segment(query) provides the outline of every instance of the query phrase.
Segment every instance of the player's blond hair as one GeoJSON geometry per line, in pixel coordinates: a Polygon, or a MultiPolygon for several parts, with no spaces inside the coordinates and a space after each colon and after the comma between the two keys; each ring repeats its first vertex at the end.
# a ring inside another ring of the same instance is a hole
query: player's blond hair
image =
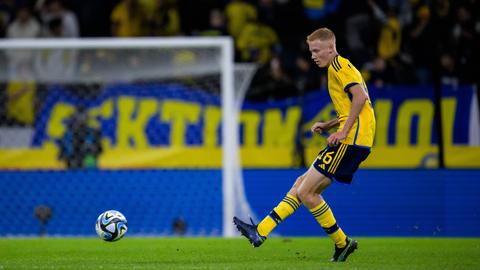
{"type": "Polygon", "coordinates": [[[332,40],[335,44],[335,34],[329,29],[325,27],[324,27],[316,30],[309,35],[307,37],[307,42],[310,42],[315,40],[318,39],[322,41],[332,40]]]}

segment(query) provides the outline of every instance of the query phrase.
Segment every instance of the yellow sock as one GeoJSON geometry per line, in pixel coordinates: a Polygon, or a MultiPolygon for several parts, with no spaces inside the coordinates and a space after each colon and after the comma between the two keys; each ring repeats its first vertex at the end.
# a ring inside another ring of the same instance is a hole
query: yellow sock
{"type": "Polygon", "coordinates": [[[289,194],[287,194],[279,204],[271,211],[269,215],[264,218],[258,225],[257,230],[260,235],[265,237],[280,223],[297,210],[300,205],[299,200],[295,197],[289,194]]]}
{"type": "Polygon", "coordinates": [[[330,208],[326,202],[322,201],[319,205],[310,210],[310,211],[320,225],[328,235],[335,243],[337,247],[341,248],[345,247],[346,243],[346,239],[347,237],[340,227],[337,225],[336,220],[330,208]]]}

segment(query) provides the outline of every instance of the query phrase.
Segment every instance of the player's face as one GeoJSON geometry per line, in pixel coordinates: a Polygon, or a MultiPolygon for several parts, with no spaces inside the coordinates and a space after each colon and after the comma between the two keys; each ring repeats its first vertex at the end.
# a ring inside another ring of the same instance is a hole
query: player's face
{"type": "Polygon", "coordinates": [[[333,44],[332,41],[323,41],[316,39],[317,40],[309,41],[308,43],[309,49],[311,53],[311,57],[314,62],[320,67],[327,67],[334,56],[333,44]]]}

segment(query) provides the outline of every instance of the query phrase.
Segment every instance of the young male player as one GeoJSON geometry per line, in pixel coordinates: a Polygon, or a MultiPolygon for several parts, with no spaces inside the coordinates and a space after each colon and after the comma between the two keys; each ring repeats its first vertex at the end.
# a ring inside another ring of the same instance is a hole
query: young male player
{"type": "Polygon", "coordinates": [[[360,73],[348,60],[337,54],[334,33],[327,28],[321,28],[308,35],[307,41],[313,61],[320,67],[328,67],[328,90],[337,114],[336,118],[326,122],[316,122],[311,128],[312,132],[320,133],[325,130],[338,126],[337,131],[327,138],[328,146],[321,151],[311,166],[304,174],[297,178],[293,186],[283,199],[258,225],[246,223],[236,217],[233,220],[237,228],[250,242],[254,247],[258,247],[264,242],[271,231],[280,223],[295,212],[301,204],[305,205],[335,244],[335,251],[330,261],[345,261],[350,254],[359,247],[357,241],[347,237],[337,223],[332,211],[321,194],[334,180],[344,183],[351,183],[354,172],[358,169],[360,163],[368,157],[372,146],[375,130],[375,119],[373,110],[365,83],[360,73]]]}

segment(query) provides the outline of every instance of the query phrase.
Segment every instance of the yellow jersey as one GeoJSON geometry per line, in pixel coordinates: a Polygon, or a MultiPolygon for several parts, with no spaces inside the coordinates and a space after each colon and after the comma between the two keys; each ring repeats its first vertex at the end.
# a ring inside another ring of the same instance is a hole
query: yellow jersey
{"type": "Polygon", "coordinates": [[[345,139],[341,141],[343,144],[354,145],[364,147],[372,147],[375,134],[375,125],[376,127],[374,112],[371,101],[369,96],[367,87],[359,71],[351,64],[349,60],[338,55],[337,55],[329,66],[328,69],[328,90],[334,106],[339,124],[338,131],[342,130],[350,113],[351,107],[351,93],[349,92],[349,88],[357,84],[361,85],[364,91],[366,92],[368,99],[365,103],[359,115],[345,139]]]}

